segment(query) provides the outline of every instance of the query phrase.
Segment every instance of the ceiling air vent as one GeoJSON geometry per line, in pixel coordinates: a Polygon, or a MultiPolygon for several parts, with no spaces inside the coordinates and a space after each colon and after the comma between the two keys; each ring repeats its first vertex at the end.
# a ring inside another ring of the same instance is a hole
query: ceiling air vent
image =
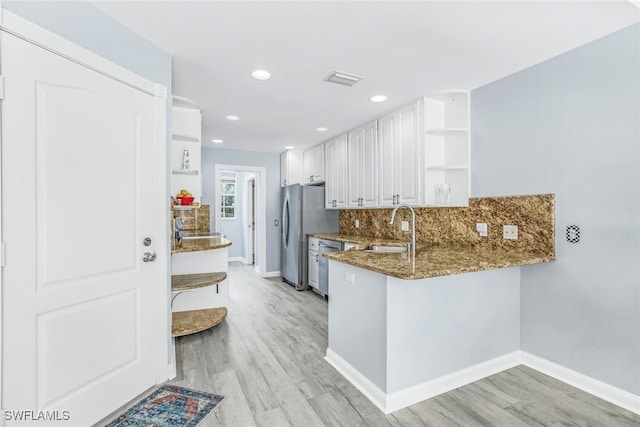
{"type": "Polygon", "coordinates": [[[348,86],[352,86],[359,82],[363,77],[357,75],[339,71],[334,71],[324,79],[326,81],[339,84],[348,86]]]}

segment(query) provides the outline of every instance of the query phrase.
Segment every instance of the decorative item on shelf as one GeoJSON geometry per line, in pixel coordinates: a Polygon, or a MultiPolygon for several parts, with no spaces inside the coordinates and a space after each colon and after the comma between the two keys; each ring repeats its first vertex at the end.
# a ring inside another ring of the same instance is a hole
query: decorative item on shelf
{"type": "Polygon", "coordinates": [[[443,183],[444,184],[439,184],[436,186],[436,190],[439,203],[444,205],[449,203],[449,200],[451,191],[451,187],[449,184],[443,183]]]}
{"type": "Polygon", "coordinates": [[[190,170],[190,166],[189,151],[188,149],[184,149],[183,152],[182,161],[182,165],[181,169],[186,171],[190,170]]]}
{"type": "Polygon", "coordinates": [[[176,197],[176,203],[177,205],[186,206],[191,206],[195,199],[192,194],[185,189],[182,189],[178,195],[176,197]]]}

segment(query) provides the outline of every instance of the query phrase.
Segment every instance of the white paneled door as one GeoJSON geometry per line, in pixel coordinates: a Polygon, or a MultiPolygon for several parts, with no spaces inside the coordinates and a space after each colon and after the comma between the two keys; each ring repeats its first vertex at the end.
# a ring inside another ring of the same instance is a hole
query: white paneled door
{"type": "Polygon", "coordinates": [[[162,345],[163,311],[158,309],[167,286],[157,281],[158,269],[153,254],[158,250],[156,168],[158,149],[158,126],[154,96],[8,33],[0,33],[2,72],[5,84],[2,112],[2,223],[7,262],[3,269],[2,322],[2,405],[4,410],[59,411],[56,416],[69,418],[67,425],[90,425],[157,383],[158,354],[167,354],[167,340],[162,345]]]}

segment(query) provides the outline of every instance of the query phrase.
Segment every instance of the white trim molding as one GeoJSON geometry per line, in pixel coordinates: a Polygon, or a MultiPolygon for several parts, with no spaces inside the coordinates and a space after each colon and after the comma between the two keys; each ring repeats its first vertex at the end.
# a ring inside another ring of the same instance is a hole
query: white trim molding
{"type": "Polygon", "coordinates": [[[97,54],[41,27],[16,14],[2,8],[0,16],[0,30],[9,33],[73,62],[90,69],[98,73],[153,96],[167,100],[167,89],[117,64],[112,62],[97,54]]]}
{"type": "Polygon", "coordinates": [[[377,407],[384,413],[388,414],[422,401],[428,399],[486,377],[514,367],[521,364],[521,356],[519,351],[513,352],[434,379],[416,385],[402,390],[387,394],[374,384],[356,369],[329,348],[324,359],[357,388],[377,407]]]}
{"type": "Polygon", "coordinates": [[[490,376],[522,364],[521,363],[520,351],[516,351],[451,373],[387,395],[387,401],[386,405],[387,413],[393,412],[424,400],[428,399],[490,376]]]}
{"type": "Polygon", "coordinates": [[[640,396],[631,393],[544,359],[522,351],[516,351],[460,370],[392,393],[386,393],[374,384],[355,368],[329,348],[324,359],[360,391],[377,407],[384,413],[388,414],[422,401],[517,366],[523,365],[563,382],[620,407],[640,415],[640,396]]]}
{"type": "MultiPolygon", "coordinates": [[[[255,173],[256,183],[256,232],[257,246],[255,249],[257,262],[256,263],[256,270],[260,277],[268,277],[259,273],[266,271],[266,198],[266,168],[264,167],[237,165],[222,164],[214,163],[215,188],[219,189],[221,185],[221,170],[230,170],[240,172],[251,172],[255,173]]],[[[220,198],[216,196],[214,203],[214,226],[215,230],[221,230],[220,198]]]]}
{"type": "Polygon", "coordinates": [[[392,412],[387,410],[387,396],[384,391],[383,391],[347,362],[329,348],[328,347],[324,359],[361,392],[379,409],[386,414],[392,412]]]}
{"type": "Polygon", "coordinates": [[[525,352],[521,352],[522,364],[526,366],[586,392],[609,402],[637,414],[640,414],[640,396],[631,393],[570,369],[534,355],[525,352]]]}

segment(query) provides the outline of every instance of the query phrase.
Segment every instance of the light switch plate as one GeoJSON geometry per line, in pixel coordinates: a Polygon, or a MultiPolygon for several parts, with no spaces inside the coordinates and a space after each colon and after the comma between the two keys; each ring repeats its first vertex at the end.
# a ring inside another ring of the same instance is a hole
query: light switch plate
{"type": "Polygon", "coordinates": [[[518,238],[518,226],[516,225],[503,225],[503,239],[513,240],[517,240],[518,238]]]}
{"type": "Polygon", "coordinates": [[[476,223],[476,229],[480,236],[485,237],[488,235],[488,228],[487,223],[476,223]]]}
{"type": "Polygon", "coordinates": [[[409,231],[409,221],[401,221],[401,231],[409,231]]]}
{"type": "Polygon", "coordinates": [[[359,228],[360,227],[360,223],[359,219],[356,219],[355,222],[355,228],[359,228]]]}

